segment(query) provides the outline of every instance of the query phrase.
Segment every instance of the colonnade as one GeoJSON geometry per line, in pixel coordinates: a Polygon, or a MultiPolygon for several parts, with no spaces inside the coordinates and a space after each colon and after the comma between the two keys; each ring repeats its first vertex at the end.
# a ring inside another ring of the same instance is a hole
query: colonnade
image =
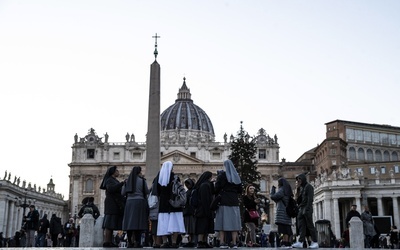
{"type": "MultiPolygon", "coordinates": [[[[351,204],[357,205],[357,210],[361,214],[364,210],[363,205],[368,204],[367,201],[362,200],[361,196],[352,198],[352,201],[347,197],[340,198],[338,197],[316,201],[313,206],[314,206],[314,221],[325,219],[331,222],[332,229],[336,237],[340,237],[342,232],[340,222],[344,220],[347,214],[350,209],[351,204]],[[341,202],[341,206],[339,205],[341,202]]],[[[398,200],[397,196],[392,197],[388,197],[381,195],[376,195],[377,212],[376,216],[388,216],[392,215],[393,221],[393,225],[400,226],[400,216],[398,200]],[[393,214],[388,214],[388,211],[385,211],[383,202],[383,198],[392,198],[392,204],[393,214]]]]}

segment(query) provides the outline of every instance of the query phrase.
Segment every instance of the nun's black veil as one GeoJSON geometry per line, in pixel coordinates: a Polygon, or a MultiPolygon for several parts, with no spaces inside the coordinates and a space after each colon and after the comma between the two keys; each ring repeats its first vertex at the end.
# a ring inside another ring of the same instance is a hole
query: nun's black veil
{"type": "Polygon", "coordinates": [[[136,185],[137,179],[138,174],[141,172],[141,167],[137,166],[133,168],[131,172],[125,185],[125,192],[128,193],[134,193],[136,189],[136,185]]]}
{"type": "Polygon", "coordinates": [[[211,178],[212,177],[212,173],[209,171],[207,171],[203,173],[198,180],[194,186],[194,190],[195,188],[199,188],[201,184],[205,182],[211,178]]]}
{"type": "Polygon", "coordinates": [[[104,177],[100,186],[100,190],[101,189],[105,190],[106,188],[106,183],[109,177],[111,177],[115,172],[117,168],[116,166],[113,166],[109,168],[108,169],[104,177]]]}

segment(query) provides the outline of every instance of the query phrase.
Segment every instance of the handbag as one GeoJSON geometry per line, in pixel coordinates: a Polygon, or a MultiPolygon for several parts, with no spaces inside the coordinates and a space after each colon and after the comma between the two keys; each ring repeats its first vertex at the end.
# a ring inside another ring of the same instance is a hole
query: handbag
{"type": "Polygon", "coordinates": [[[148,205],[150,209],[155,208],[158,204],[158,197],[155,195],[154,195],[151,193],[148,198],[148,205]]]}
{"type": "Polygon", "coordinates": [[[251,220],[255,220],[260,218],[260,216],[257,210],[248,210],[248,213],[251,220]]]}

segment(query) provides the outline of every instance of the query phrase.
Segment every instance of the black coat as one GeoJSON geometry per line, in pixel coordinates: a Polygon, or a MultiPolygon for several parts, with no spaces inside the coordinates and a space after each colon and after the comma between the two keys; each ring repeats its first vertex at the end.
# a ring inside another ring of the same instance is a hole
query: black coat
{"type": "Polygon", "coordinates": [[[107,179],[106,184],[106,197],[104,203],[105,208],[104,209],[104,214],[107,215],[123,215],[124,210],[125,206],[125,200],[121,193],[122,187],[124,184],[124,182],[120,182],[115,178],[111,176],[107,179]]]}
{"type": "Polygon", "coordinates": [[[239,195],[242,191],[242,187],[241,184],[239,184],[229,183],[226,176],[225,172],[219,175],[218,174],[217,180],[215,184],[215,190],[216,194],[220,194],[221,196],[220,206],[239,206],[239,195]]]}
{"type": "Polygon", "coordinates": [[[249,214],[248,211],[253,210],[257,210],[257,204],[254,199],[253,197],[249,197],[246,195],[244,195],[243,198],[243,204],[246,210],[244,212],[244,222],[252,222],[256,224],[254,225],[258,225],[258,219],[251,219],[249,214]]]}
{"type": "Polygon", "coordinates": [[[361,219],[361,216],[359,212],[355,210],[350,210],[347,215],[346,218],[346,224],[347,226],[352,217],[357,217],[361,219]]]}
{"type": "Polygon", "coordinates": [[[96,220],[100,215],[100,213],[98,208],[95,204],[91,203],[87,203],[81,208],[78,214],[79,218],[81,218],[85,215],[84,214],[88,213],[92,214],[92,215],[96,220]]]}
{"type": "Polygon", "coordinates": [[[35,209],[29,212],[28,213],[25,219],[26,223],[26,229],[31,230],[38,230],[39,226],[39,214],[37,210],[35,209]]]}
{"type": "Polygon", "coordinates": [[[179,212],[183,212],[183,208],[176,208],[171,205],[170,206],[169,199],[171,198],[172,194],[172,183],[174,179],[175,174],[171,171],[169,182],[167,186],[161,186],[158,182],[157,185],[157,194],[159,198],[159,213],[179,212]]]}
{"type": "Polygon", "coordinates": [[[63,233],[63,226],[61,222],[61,218],[60,218],[56,216],[52,216],[50,220],[50,233],[54,235],[54,234],[59,235],[57,234],[63,233]]]}
{"type": "Polygon", "coordinates": [[[39,224],[39,228],[38,232],[41,233],[42,233],[46,234],[48,229],[50,225],[49,221],[46,216],[41,219],[40,218],[39,224]]]}
{"type": "Polygon", "coordinates": [[[214,216],[214,211],[210,210],[210,205],[213,199],[214,195],[213,196],[214,191],[214,187],[212,183],[210,181],[206,181],[200,185],[198,192],[198,206],[195,211],[195,217],[199,218],[203,217],[208,218],[213,218],[214,216]]]}

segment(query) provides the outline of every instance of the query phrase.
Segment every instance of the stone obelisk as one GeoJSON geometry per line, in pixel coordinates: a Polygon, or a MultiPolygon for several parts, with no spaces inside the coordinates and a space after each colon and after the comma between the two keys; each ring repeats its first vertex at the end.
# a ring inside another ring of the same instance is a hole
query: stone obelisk
{"type": "Polygon", "coordinates": [[[155,38],[155,49],[154,53],[155,57],[155,61],[151,64],[150,73],[149,103],[148,112],[148,127],[146,141],[146,166],[145,177],[147,181],[148,186],[150,187],[159,170],[161,166],[161,162],[160,143],[160,99],[160,66],[156,60],[158,55],[157,46],[157,38],[160,37],[156,35],[152,37],[155,38]]]}

